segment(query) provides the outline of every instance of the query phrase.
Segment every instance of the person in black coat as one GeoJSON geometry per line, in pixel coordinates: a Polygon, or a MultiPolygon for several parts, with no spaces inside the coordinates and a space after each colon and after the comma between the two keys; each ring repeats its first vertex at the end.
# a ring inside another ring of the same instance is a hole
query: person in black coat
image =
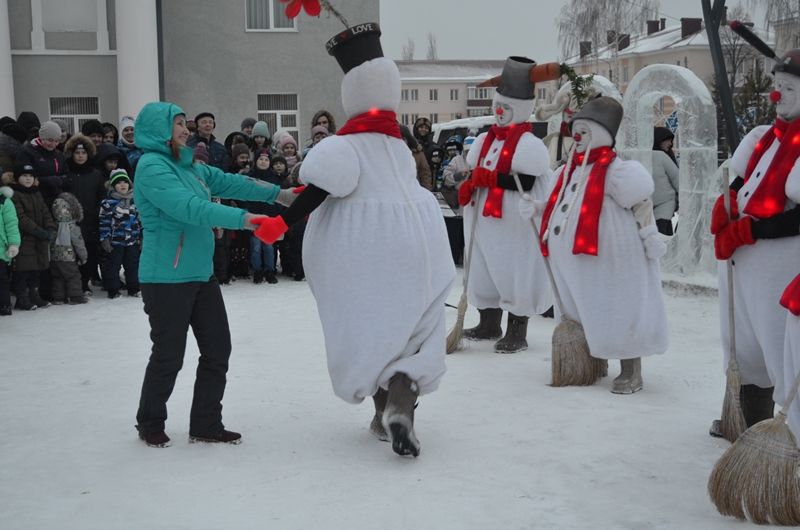
{"type": "Polygon", "coordinates": [[[64,155],[56,149],[61,137],[61,129],[56,123],[49,121],[41,125],[39,132],[39,136],[23,146],[17,154],[16,165],[31,165],[34,169],[34,174],[39,184],[39,190],[49,209],[57,196],[63,192],[63,184],[67,169],[64,155]]]}
{"type": "Polygon", "coordinates": [[[132,172],[126,156],[113,144],[109,143],[101,143],[97,148],[94,164],[100,171],[103,176],[105,181],[109,180],[110,173],[116,169],[124,169],[130,175],[132,172]]]}
{"type": "MultiPolygon", "coordinates": [[[[251,233],[250,240],[250,263],[253,270],[253,282],[258,284],[265,280],[271,284],[277,283],[274,246],[263,242],[251,233]]],[[[270,152],[269,148],[264,148],[257,152],[254,167],[248,175],[252,178],[278,185],[282,182],[283,176],[277,174],[271,169],[270,152]]],[[[271,204],[260,202],[247,202],[246,209],[251,213],[272,216],[280,215],[285,208],[277,203],[271,204]]]]}
{"type": "Polygon", "coordinates": [[[90,281],[99,281],[98,267],[99,263],[99,207],[106,194],[105,179],[103,175],[92,162],[96,154],[96,148],[92,140],[81,134],[77,134],[68,140],[65,146],[65,153],[68,158],[67,162],[68,170],[63,189],[76,196],[83,209],[84,214],[83,219],[79,224],[87,251],[88,257],[85,263],[80,267],[83,289],[84,293],[91,294],[90,281]]]}

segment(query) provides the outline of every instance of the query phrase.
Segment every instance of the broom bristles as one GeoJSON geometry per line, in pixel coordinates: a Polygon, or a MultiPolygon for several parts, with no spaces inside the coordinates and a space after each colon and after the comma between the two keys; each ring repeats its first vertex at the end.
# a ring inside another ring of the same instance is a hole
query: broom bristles
{"type": "Polygon", "coordinates": [[[468,305],[466,290],[462,294],[458,305],[456,322],[448,335],[446,343],[446,353],[449,354],[454,352],[460,348],[465,315],[468,305]]]}
{"type": "Polygon", "coordinates": [[[724,438],[732,443],[736,441],[747,428],[740,401],[740,390],[741,384],[738,366],[734,360],[730,360],[726,374],[726,386],[720,423],[720,432],[724,438]]]}
{"type": "Polygon", "coordinates": [[[795,439],[785,422],[785,416],[781,412],[776,418],[762,421],[746,430],[721,457],[712,470],[708,484],[708,492],[719,513],[755,523],[791,526],[800,525],[800,453],[795,439]]]}
{"type": "Polygon", "coordinates": [[[566,386],[584,386],[591,385],[607,374],[607,360],[591,357],[589,348],[582,325],[578,322],[567,318],[563,318],[554,331],[552,341],[552,379],[551,386],[557,387],[566,386]]]}

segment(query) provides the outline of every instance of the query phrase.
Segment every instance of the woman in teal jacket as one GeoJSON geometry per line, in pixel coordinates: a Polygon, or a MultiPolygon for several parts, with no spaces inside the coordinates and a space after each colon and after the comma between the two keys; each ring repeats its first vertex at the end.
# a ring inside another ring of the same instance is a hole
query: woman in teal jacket
{"type": "MultiPolygon", "coordinates": [[[[233,229],[250,229],[259,218],[243,210],[211,202],[212,197],[272,203],[279,198],[279,187],[238,175],[225,173],[214,166],[192,164],[192,150],[185,145],[189,136],[184,111],[172,103],[152,102],[144,106],[135,122],[135,142],[144,152],[137,165],[134,199],[139,211],[143,228],[143,242],[139,272],[144,309],[149,318],[153,348],[145,374],[137,417],[138,436],[150,446],[165,447],[170,441],[165,432],[166,404],[182,366],[188,329],[191,325],[200,351],[190,418],[190,441],[239,443],[242,435],[223,429],[221,413],[231,342],[227,316],[219,285],[213,275],[214,227],[233,229]]],[[[282,201],[290,197],[290,193],[280,196],[282,201]]]]}

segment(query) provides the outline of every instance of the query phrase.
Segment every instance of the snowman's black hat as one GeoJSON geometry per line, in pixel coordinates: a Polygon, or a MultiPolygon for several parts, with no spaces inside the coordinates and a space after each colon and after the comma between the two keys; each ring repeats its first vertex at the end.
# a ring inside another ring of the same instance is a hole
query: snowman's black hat
{"type": "Polygon", "coordinates": [[[329,54],[334,56],[345,74],[353,68],[369,60],[384,56],[380,41],[381,30],[378,24],[369,22],[360,24],[350,27],[336,35],[327,41],[326,48],[329,54]]]}
{"type": "Polygon", "coordinates": [[[796,76],[800,76],[800,49],[794,49],[785,53],[778,63],[777,62],[772,71],[773,74],[777,72],[784,72],[796,76]]]}

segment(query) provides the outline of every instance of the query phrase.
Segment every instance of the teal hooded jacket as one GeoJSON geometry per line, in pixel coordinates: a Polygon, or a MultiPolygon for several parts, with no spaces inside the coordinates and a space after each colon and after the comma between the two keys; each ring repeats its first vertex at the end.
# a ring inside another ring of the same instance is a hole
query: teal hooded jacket
{"type": "Polygon", "coordinates": [[[229,174],[211,166],[192,163],[192,149],[181,147],[179,161],[173,158],[169,142],[172,136],[173,122],[176,116],[186,114],[178,105],[165,102],[151,102],[144,106],[135,121],[135,144],[144,151],[137,165],[134,187],[134,199],[140,214],[143,231],[143,240],[138,277],[142,283],[178,283],[209,280],[213,272],[214,237],[212,228],[242,229],[246,211],[212,202],[211,197],[272,203],[278,197],[279,187],[236,174],[229,174]]]}

